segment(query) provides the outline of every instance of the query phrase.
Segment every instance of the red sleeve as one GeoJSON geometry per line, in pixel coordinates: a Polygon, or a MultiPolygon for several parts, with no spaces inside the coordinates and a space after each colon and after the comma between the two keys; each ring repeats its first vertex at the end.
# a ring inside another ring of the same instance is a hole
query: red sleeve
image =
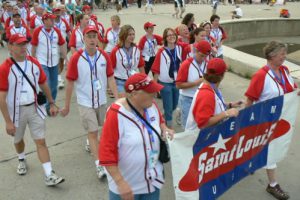
{"type": "Polygon", "coordinates": [[[160,125],[161,124],[165,123],[165,120],[157,104],[155,100],[153,100],[153,102],[156,107],[159,114],[160,121],[160,125]]]}
{"type": "Polygon", "coordinates": [[[158,35],[154,35],[155,39],[156,38],[158,46],[159,45],[163,45],[163,38],[162,37],[158,35]]]}
{"type": "Polygon", "coordinates": [[[68,65],[66,76],[67,79],[72,81],[76,81],[78,78],[78,61],[83,51],[82,49],[80,50],[79,51],[74,53],[71,57],[68,65]]]}
{"type": "Polygon", "coordinates": [[[100,140],[99,149],[98,156],[99,154],[99,161],[102,166],[113,166],[118,164],[119,157],[118,156],[118,150],[119,134],[118,113],[111,109],[116,109],[117,111],[120,107],[121,106],[115,104],[112,104],[106,114],[106,119],[104,123],[100,140]]]}
{"type": "Polygon", "coordinates": [[[4,12],[1,17],[1,23],[5,23],[4,20],[4,12]]]}
{"type": "Polygon", "coordinates": [[[102,43],[104,43],[104,40],[101,35],[100,30],[98,33],[98,40],[102,43]]]}
{"type": "Polygon", "coordinates": [[[10,31],[13,25],[11,26],[10,27],[6,29],[6,37],[9,41],[9,39],[11,35],[11,31],[10,31]]]}
{"type": "Polygon", "coordinates": [[[116,54],[119,48],[118,47],[114,47],[110,55],[111,65],[112,63],[112,68],[115,69],[116,67],[117,59],[116,58],[116,54]]]}
{"type": "Polygon", "coordinates": [[[178,74],[177,77],[176,82],[187,82],[188,77],[189,69],[191,63],[191,59],[187,59],[189,60],[185,60],[181,65],[179,68],[178,74]]]}
{"type": "Polygon", "coordinates": [[[100,50],[101,52],[104,56],[107,62],[106,71],[107,78],[108,77],[113,76],[114,72],[114,69],[113,69],[111,61],[109,55],[105,52],[106,51],[100,50]]]}
{"type": "Polygon", "coordinates": [[[7,29],[10,25],[11,17],[8,17],[5,22],[5,29],[7,29]]]}
{"type": "Polygon", "coordinates": [[[30,38],[31,40],[31,36],[30,31],[28,27],[29,26],[25,26],[26,31],[26,35],[27,39],[30,38]]]}
{"type": "Polygon", "coordinates": [[[141,68],[145,66],[145,62],[142,56],[142,52],[140,50],[140,56],[138,66],[138,68],[141,68]]]}
{"type": "Polygon", "coordinates": [[[9,87],[8,77],[9,75],[10,67],[12,63],[11,64],[7,58],[0,67],[0,91],[8,91],[9,87]]]}
{"type": "Polygon", "coordinates": [[[156,74],[160,74],[160,67],[161,55],[164,49],[163,47],[159,49],[155,57],[155,59],[152,65],[151,70],[152,72],[156,74]]]}
{"type": "Polygon", "coordinates": [[[250,84],[245,94],[245,96],[249,98],[249,99],[253,101],[257,101],[260,97],[263,90],[265,77],[266,75],[266,71],[262,68],[259,70],[252,76],[250,84]]]}
{"type": "Polygon", "coordinates": [[[70,38],[69,45],[70,49],[72,47],[76,48],[76,29],[77,31],[76,27],[72,32],[70,38]]]}
{"type": "Polygon", "coordinates": [[[30,19],[30,28],[33,29],[35,28],[35,20],[36,16],[32,16],[30,19]]]}
{"type": "Polygon", "coordinates": [[[66,20],[62,18],[62,21],[65,23],[66,27],[66,33],[69,33],[71,30],[69,24],[66,20]]]}
{"type": "Polygon", "coordinates": [[[107,34],[108,36],[109,31],[113,30],[112,29],[111,27],[109,28],[108,28],[105,34],[104,39],[104,43],[108,43],[107,34]]]}
{"type": "Polygon", "coordinates": [[[30,56],[26,57],[39,68],[40,74],[38,82],[39,84],[43,84],[47,81],[47,77],[44,71],[45,70],[43,70],[41,65],[36,58],[30,56]]]}
{"type": "Polygon", "coordinates": [[[27,9],[27,17],[26,18],[27,22],[31,23],[30,22],[30,11],[31,10],[27,9]]]}
{"type": "Polygon", "coordinates": [[[58,45],[61,46],[65,43],[65,40],[62,35],[60,30],[55,27],[54,26],[54,30],[57,32],[58,36],[58,45]]]}
{"type": "Polygon", "coordinates": [[[144,49],[145,41],[146,43],[146,38],[144,35],[140,40],[138,44],[138,48],[142,51],[144,49]]]}
{"type": "Polygon", "coordinates": [[[222,33],[222,40],[224,40],[228,38],[228,37],[223,27],[219,26],[221,27],[219,27],[222,33]]]}
{"type": "Polygon", "coordinates": [[[42,27],[43,26],[36,28],[33,33],[31,43],[33,46],[37,46],[38,44],[38,40],[40,39],[38,39],[40,31],[41,31],[42,27]]]}
{"type": "Polygon", "coordinates": [[[206,88],[201,88],[197,95],[195,104],[192,112],[193,112],[194,119],[199,129],[200,128],[201,128],[207,124],[210,118],[214,115],[215,109],[215,95],[210,89],[206,88]]]}
{"type": "Polygon", "coordinates": [[[187,56],[191,51],[191,49],[190,45],[188,45],[183,49],[182,54],[182,60],[186,60],[187,56]]]}
{"type": "Polygon", "coordinates": [[[27,26],[27,25],[24,19],[21,19],[22,25],[23,26],[27,26]]]}

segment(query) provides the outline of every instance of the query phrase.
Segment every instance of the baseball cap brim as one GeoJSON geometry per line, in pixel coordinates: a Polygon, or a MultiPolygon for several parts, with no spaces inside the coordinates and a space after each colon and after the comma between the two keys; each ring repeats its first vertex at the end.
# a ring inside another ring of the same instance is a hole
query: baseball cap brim
{"type": "Polygon", "coordinates": [[[143,90],[148,93],[156,93],[163,89],[164,86],[154,81],[151,81],[149,85],[146,87],[141,90],[143,90]]]}
{"type": "Polygon", "coordinates": [[[24,43],[28,43],[29,42],[26,37],[21,37],[23,38],[20,38],[13,42],[13,44],[20,44],[26,42],[24,43]]]}

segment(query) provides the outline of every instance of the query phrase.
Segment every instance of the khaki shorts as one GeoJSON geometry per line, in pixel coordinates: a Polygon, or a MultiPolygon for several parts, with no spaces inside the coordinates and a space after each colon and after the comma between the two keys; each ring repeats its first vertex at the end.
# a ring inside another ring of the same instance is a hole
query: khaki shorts
{"type": "Polygon", "coordinates": [[[19,143],[23,138],[25,133],[26,127],[27,123],[31,134],[31,136],[34,140],[43,139],[45,138],[45,128],[46,128],[45,124],[45,120],[41,118],[41,117],[37,112],[34,104],[33,104],[29,106],[20,106],[19,119],[19,127],[16,128],[16,132],[14,138],[14,143],[19,143]]]}
{"type": "Polygon", "coordinates": [[[79,112],[82,124],[85,130],[90,133],[93,132],[98,132],[99,126],[102,126],[104,122],[106,111],[106,105],[103,105],[96,109],[87,107],[80,105],[78,105],[79,112]]]}

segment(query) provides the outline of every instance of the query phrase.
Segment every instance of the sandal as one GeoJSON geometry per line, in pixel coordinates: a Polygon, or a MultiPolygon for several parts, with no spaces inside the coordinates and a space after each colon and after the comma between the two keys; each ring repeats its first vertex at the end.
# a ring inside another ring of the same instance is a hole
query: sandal
{"type": "Polygon", "coordinates": [[[281,185],[277,184],[273,187],[272,187],[269,185],[267,186],[266,191],[276,198],[276,199],[281,200],[286,200],[290,198],[290,196],[286,193],[288,192],[283,191],[280,186],[281,185]]]}

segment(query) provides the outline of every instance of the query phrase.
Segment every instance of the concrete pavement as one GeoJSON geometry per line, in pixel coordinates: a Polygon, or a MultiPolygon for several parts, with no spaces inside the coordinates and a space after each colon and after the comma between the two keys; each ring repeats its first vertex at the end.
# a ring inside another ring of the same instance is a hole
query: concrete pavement
{"type": "MultiPolygon", "coordinates": [[[[108,189],[106,181],[99,181],[96,177],[94,163],[92,157],[84,149],[84,145],[86,137],[80,123],[75,98],[73,97],[70,115],[65,118],[60,117],[47,119],[47,141],[54,168],[58,174],[62,175],[66,178],[66,182],[55,188],[50,188],[45,186],[43,180],[43,171],[36,154],[34,145],[27,130],[25,140],[27,157],[29,168],[28,175],[20,177],[16,173],[17,161],[13,147],[13,140],[5,133],[5,124],[1,115],[0,120],[0,200],[51,200],[55,199],[68,200],[70,199],[79,200],[83,199],[90,200],[98,199],[103,200],[108,200],[108,189]]],[[[287,157],[283,162],[279,163],[278,174],[278,179],[283,188],[287,189],[292,197],[291,200],[300,200],[298,193],[300,188],[299,183],[299,169],[300,165],[299,144],[300,137],[298,133],[300,129],[300,119],[298,116],[294,139],[287,157]]],[[[157,33],[161,34],[164,27],[170,26],[174,27],[181,21],[170,17],[173,10],[173,5],[157,5],[155,8],[156,15],[144,14],[143,9],[131,8],[124,10],[121,16],[122,24],[131,24],[136,28],[137,42],[143,31],[142,26],[145,21],[153,21],[158,25],[156,29],[157,33]]],[[[273,200],[265,191],[267,183],[266,175],[264,170],[260,170],[252,176],[246,178],[235,186],[220,198],[220,200],[273,200]]],[[[233,74],[227,73],[221,87],[226,100],[228,101],[241,99],[250,81],[233,74]]],[[[265,5],[242,5],[246,17],[274,17],[278,16],[279,7],[269,7],[265,5]]],[[[172,177],[170,169],[170,164],[166,164],[166,183],[161,192],[161,200],[174,200],[174,191],[172,185],[172,177]]],[[[211,7],[206,5],[187,5],[187,12],[192,12],[196,14],[196,20],[199,21],[210,18],[211,7]]],[[[108,17],[115,13],[114,9],[103,12],[97,12],[98,18],[103,21],[106,28],[109,23],[108,17]]],[[[228,19],[229,13],[234,7],[230,6],[221,6],[218,8],[221,18],[228,19]]],[[[300,3],[291,3],[286,6],[291,10],[292,16],[300,15],[299,8],[300,3]]],[[[64,89],[58,93],[57,105],[63,106],[64,102],[64,89]]],[[[0,51],[0,61],[2,62],[8,55],[6,50],[1,48],[0,51]]],[[[180,132],[180,128],[176,125],[175,129],[180,132]]],[[[159,104],[161,108],[160,100],[159,104]]]]}

